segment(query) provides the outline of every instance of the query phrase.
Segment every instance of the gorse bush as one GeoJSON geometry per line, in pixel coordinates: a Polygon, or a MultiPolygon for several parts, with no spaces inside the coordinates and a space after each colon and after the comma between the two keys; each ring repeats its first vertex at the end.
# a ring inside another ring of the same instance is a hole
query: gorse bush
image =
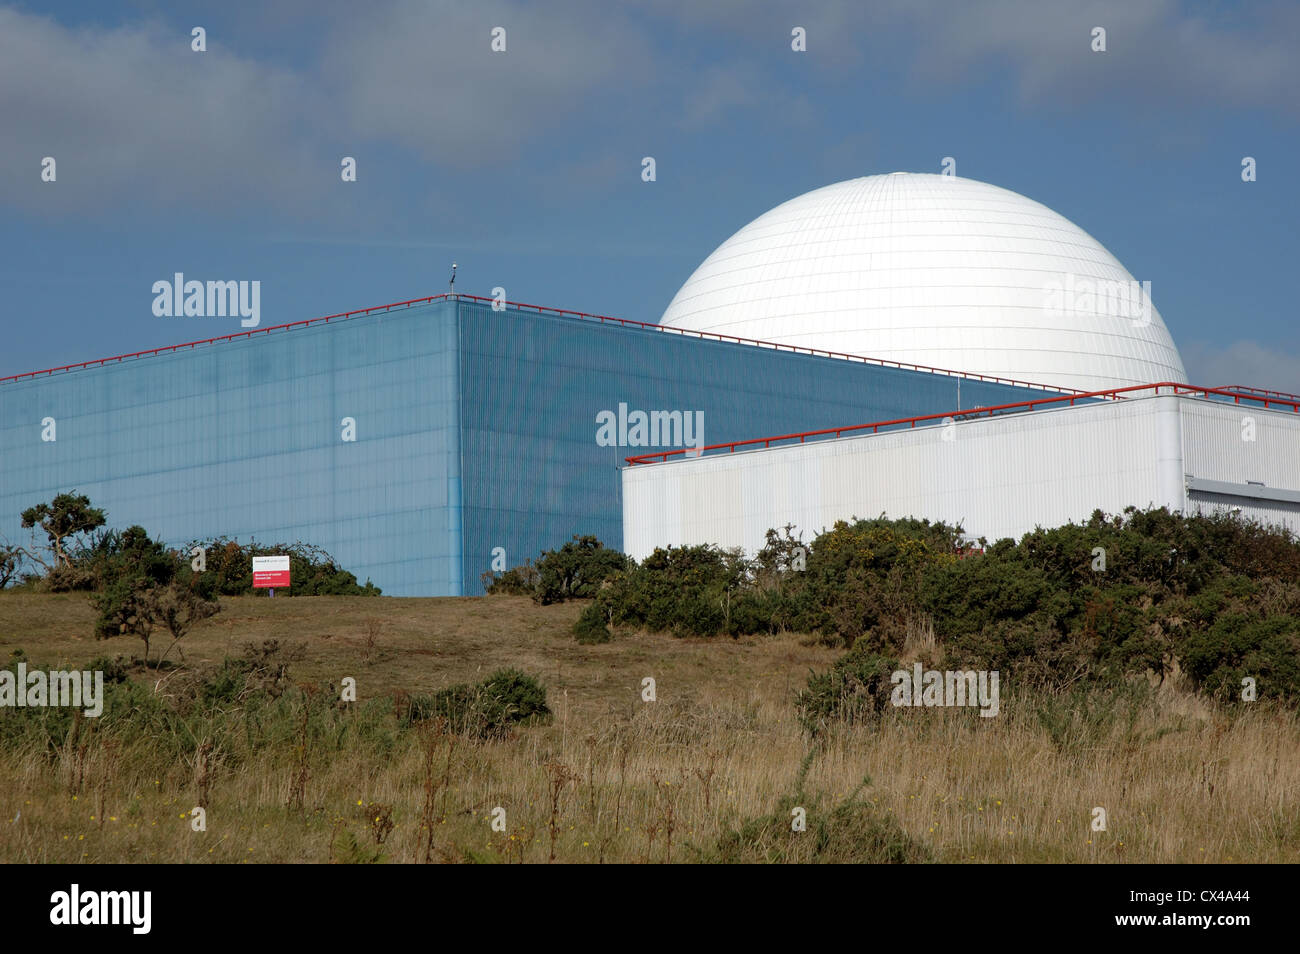
{"type": "MultiPolygon", "coordinates": [[[[88,497],[74,493],[58,494],[51,503],[35,505],[22,513],[23,526],[44,532],[48,542],[44,547],[26,548],[7,545],[0,549],[0,587],[15,577],[21,565],[40,567],[42,574],[25,574],[27,586],[52,592],[84,591],[103,593],[126,579],[148,585],[166,586],[174,581],[202,600],[211,601],[220,596],[255,595],[262,591],[253,589],[252,557],[284,554],[290,556],[291,595],[380,595],[380,590],[368,581],[359,585],[355,575],[341,568],[325,550],[302,542],[272,545],[244,544],[222,537],[207,541],[196,541],[177,551],[151,539],[144,527],[132,526],[123,531],[107,528],[105,511],[91,507],[88,497]],[[195,547],[203,547],[205,567],[199,571],[192,569],[191,554],[195,547]]],[[[120,587],[114,602],[123,603],[127,592],[120,587]]]]}
{"type": "Polygon", "coordinates": [[[544,551],[535,565],[530,561],[497,575],[489,572],[482,577],[487,594],[516,594],[529,595],[537,602],[544,605],[570,600],[594,597],[605,581],[627,568],[630,562],[622,553],[605,547],[594,535],[576,536],[556,550],[544,551]]]}
{"type": "Polygon", "coordinates": [[[518,670],[503,668],[481,683],[455,685],[429,695],[409,696],[402,708],[403,723],[409,725],[423,721],[441,719],[450,731],[481,739],[504,738],[513,725],[538,722],[550,716],[545,688],[534,678],[518,670]]]}
{"type": "Polygon", "coordinates": [[[793,792],[780,798],[773,812],[743,820],[738,828],[725,832],[710,850],[699,852],[701,860],[727,864],[782,863],[865,864],[908,864],[933,862],[933,856],[927,845],[908,834],[896,820],[861,797],[871,781],[865,777],[855,790],[836,803],[824,792],[807,789],[807,774],[817,751],[812,749],[802,761],[793,792]],[[804,830],[795,831],[796,810],[801,811],[804,830]]]}
{"type": "Polygon", "coordinates": [[[498,575],[489,571],[481,576],[485,591],[488,595],[535,595],[539,576],[537,569],[529,560],[523,564],[503,571],[498,575]]]}
{"type": "MultiPolygon", "coordinates": [[[[558,598],[593,598],[574,624],[574,636],[586,643],[604,642],[625,628],[664,632],[680,636],[757,635],[787,631],[810,633],[822,642],[892,659],[923,651],[929,663],[948,669],[996,669],[1014,683],[1055,690],[1072,685],[1116,685],[1134,674],[1166,675],[1176,664],[1196,688],[1224,702],[1240,701],[1243,679],[1255,679],[1259,697],[1300,704],[1300,545],[1289,532],[1242,521],[1226,514],[1185,516],[1162,509],[1140,511],[1130,508],[1118,516],[1096,512],[1085,523],[1041,530],[973,552],[960,527],[914,519],[840,521],[805,544],[786,529],[768,531],[765,545],[753,559],[708,544],[656,550],[641,563],[601,560],[599,586],[579,585],[570,568],[596,548],[574,544],[542,556],[529,583],[535,599],[544,589],[558,598]]],[[[829,684],[815,687],[818,698],[840,691],[829,684]]],[[[827,718],[810,703],[813,718],[827,718]]]]}
{"type": "Polygon", "coordinates": [[[596,604],[611,624],[671,632],[676,635],[710,636],[722,633],[737,635],[741,629],[738,608],[746,578],[747,566],[738,551],[725,551],[713,546],[702,545],[676,548],[657,549],[641,564],[614,575],[596,597],[596,604]]]}
{"type": "Polygon", "coordinates": [[[184,549],[178,571],[179,580],[207,599],[225,596],[266,594],[265,589],[254,589],[252,562],[255,556],[289,555],[291,584],[287,591],[289,595],[300,596],[344,595],[349,596],[379,596],[382,591],[368,581],[363,585],[359,584],[355,575],[339,567],[333,558],[322,548],[302,543],[265,545],[250,543],[244,545],[224,537],[207,541],[195,541],[184,549]],[[196,573],[188,556],[195,546],[205,548],[205,569],[196,573]]]}
{"type": "Polygon", "coordinates": [[[860,645],[839,658],[828,672],[811,674],[806,687],[796,696],[796,707],[801,725],[814,737],[819,735],[831,724],[871,723],[879,720],[889,704],[892,690],[891,675],[900,668],[896,658],[879,655],[860,645]]]}
{"type": "Polygon", "coordinates": [[[851,647],[865,636],[877,651],[901,649],[909,624],[917,612],[926,572],[955,563],[961,539],[961,528],[910,519],[893,521],[880,519],[837,522],[831,529],[817,536],[810,546],[806,569],[790,586],[794,629],[820,634],[827,641],[851,647]]]}
{"type": "Polygon", "coordinates": [[[574,634],[578,642],[584,644],[597,644],[612,641],[612,634],[607,625],[605,609],[593,602],[584,608],[573,628],[574,634]]]}
{"type": "Polygon", "coordinates": [[[565,544],[558,550],[545,553],[537,564],[538,576],[534,597],[542,605],[571,599],[594,597],[602,584],[612,576],[626,568],[628,560],[622,553],[606,548],[593,536],[575,536],[573,540],[565,544]]]}

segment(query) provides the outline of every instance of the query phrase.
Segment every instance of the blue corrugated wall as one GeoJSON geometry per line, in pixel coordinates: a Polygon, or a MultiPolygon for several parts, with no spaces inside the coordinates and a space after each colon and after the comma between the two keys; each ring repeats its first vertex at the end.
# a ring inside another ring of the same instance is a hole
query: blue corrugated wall
{"type": "MultiPolygon", "coordinates": [[[[458,465],[455,304],[443,303],[287,330],[43,378],[0,384],[0,536],[26,541],[29,532],[20,529],[20,510],[74,488],[108,511],[110,527],[138,524],[172,545],[219,535],[268,543],[303,541],[323,546],[363,581],[368,577],[390,594],[452,593],[459,589],[462,575],[454,524],[458,465]],[[56,419],[56,442],[41,441],[43,417],[56,419]],[[341,441],[344,417],[356,420],[356,442],[341,441]]],[[[193,320],[196,333],[214,333],[200,320],[193,320]]]]}
{"type": "MultiPolygon", "coordinates": [[[[300,540],[324,547],[362,580],[370,579],[391,595],[474,595],[499,546],[510,566],[581,533],[593,533],[611,546],[621,546],[620,466],[626,456],[653,449],[597,446],[597,414],[627,404],[630,410],[703,411],[706,444],[956,408],[957,379],[506,309],[461,299],[340,320],[50,376],[0,384],[0,537],[26,542],[17,514],[27,507],[74,488],[108,511],[111,526],[138,524],[174,546],[217,535],[269,543],[300,540]],[[56,441],[42,441],[42,419],[55,418],[56,441]],[[342,441],[343,418],[355,419],[356,442],[342,441]]],[[[961,405],[1007,403],[1027,396],[1020,388],[962,381],[961,405]]]]}
{"type": "Polygon", "coordinates": [[[461,431],[463,454],[464,594],[481,593],[481,575],[490,568],[494,548],[503,548],[510,566],[581,533],[593,533],[609,546],[622,547],[621,483],[618,472],[626,457],[655,449],[597,445],[597,413],[619,409],[704,411],[704,443],[710,444],[1018,401],[1044,392],[963,379],[958,405],[958,379],[640,329],[511,310],[494,312],[488,304],[461,301],[461,431]]]}

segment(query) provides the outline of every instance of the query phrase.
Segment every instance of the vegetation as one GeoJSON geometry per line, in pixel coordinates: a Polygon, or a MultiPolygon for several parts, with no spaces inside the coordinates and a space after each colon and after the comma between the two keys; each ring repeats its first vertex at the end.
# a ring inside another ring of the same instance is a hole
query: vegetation
{"type": "Polygon", "coordinates": [[[287,595],[381,595],[381,590],[368,581],[359,585],[355,575],[341,568],[325,550],[305,543],[241,544],[225,537],[195,541],[177,551],[151,540],[143,527],[133,526],[121,531],[107,528],[105,511],[91,507],[88,497],[73,492],[57,495],[51,503],[35,505],[22,513],[22,526],[43,532],[48,542],[40,546],[34,533],[31,547],[0,544],[0,589],[20,577],[24,586],[36,592],[66,592],[81,591],[102,594],[125,579],[138,578],[163,586],[172,579],[204,601],[233,595],[264,595],[253,587],[252,559],[258,556],[289,555],[292,584],[287,595]]]}
{"type": "Polygon", "coordinates": [[[69,543],[103,526],[105,522],[104,512],[91,507],[88,497],[73,492],[57,495],[50,504],[40,503],[25,510],[21,515],[22,526],[29,529],[37,527],[46,534],[53,563],[48,562],[40,556],[38,551],[27,551],[26,555],[49,570],[59,567],[71,569],[74,557],[69,551],[69,543]]]}
{"type": "Polygon", "coordinates": [[[530,595],[538,604],[547,605],[568,600],[594,597],[606,581],[626,568],[630,561],[622,553],[606,548],[595,536],[575,536],[556,550],[543,552],[535,566],[530,561],[497,575],[490,572],[483,576],[485,591],[490,594],[515,594],[530,595]]]}
{"type": "Polygon", "coordinates": [[[894,708],[854,721],[830,718],[811,746],[795,701],[809,671],[827,672],[845,652],[796,633],[714,640],[625,631],[607,645],[578,646],[568,631],[590,601],[541,605],[528,598],[411,600],[327,597],[275,601],[226,596],[221,616],[197,622],[184,639],[185,655],[148,670],[126,659],[93,659],[105,646],[85,639],[96,615],[84,594],[0,593],[0,665],[25,658],[29,668],[80,665],[105,671],[106,706],[98,720],[59,707],[0,711],[0,801],[16,807],[0,828],[0,857],[25,862],[548,862],[622,862],[752,861],[1145,863],[1286,862],[1300,854],[1300,725],[1294,713],[1263,696],[1255,706],[1221,706],[1192,688],[1187,672],[1169,670],[1164,681],[1004,692],[1000,716],[986,720],[971,710],[894,708]],[[404,719],[405,699],[482,682],[509,665],[545,684],[552,715],[486,738],[456,731],[443,718],[404,719]],[[640,685],[646,675],[657,679],[657,701],[643,702],[640,685]],[[1091,830],[1093,808],[1107,809],[1108,831],[1091,830]],[[357,702],[342,701],[343,677],[356,678],[357,702]],[[206,808],[207,831],[193,831],[195,806],[206,808]],[[792,830],[794,808],[805,809],[806,831],[792,830]],[[367,662],[363,653],[373,620],[375,644],[367,662]]]}
{"type": "Polygon", "coordinates": [[[815,737],[831,726],[878,722],[888,708],[892,688],[890,677],[900,667],[897,659],[879,655],[861,647],[856,647],[838,659],[828,672],[811,674],[806,688],[798,693],[795,704],[802,725],[815,737]]]}
{"type": "MultiPolygon", "coordinates": [[[[610,570],[575,623],[574,635],[584,644],[600,643],[631,631],[668,632],[678,636],[759,635],[790,632],[811,633],[825,644],[896,659],[910,653],[941,669],[995,669],[1015,685],[1061,690],[1077,683],[1112,687],[1149,672],[1161,679],[1177,667],[1197,688],[1226,703],[1241,701],[1244,680],[1253,678],[1258,695],[1300,705],[1300,544],[1287,532],[1240,521],[1228,515],[1183,517],[1163,510],[1130,510],[1119,516],[1096,513],[1086,523],[1035,532],[974,551],[959,527],[909,519],[840,521],[805,545],[787,529],[769,531],[765,547],[752,559],[708,545],[658,549],[641,563],[610,570]]],[[[853,680],[847,671],[826,678],[853,680]]]]}
{"type": "Polygon", "coordinates": [[[516,669],[502,669],[477,685],[459,684],[439,691],[430,696],[414,696],[405,700],[401,708],[404,724],[408,725],[432,719],[442,719],[450,730],[478,738],[501,738],[506,736],[512,726],[533,724],[550,716],[544,687],[532,677],[516,669]]]}
{"type": "Polygon", "coordinates": [[[359,585],[355,575],[339,567],[331,556],[321,548],[299,542],[268,545],[244,544],[222,537],[207,541],[193,541],[182,553],[182,561],[178,572],[179,578],[198,593],[209,600],[218,596],[261,595],[265,592],[253,589],[252,559],[260,556],[289,555],[292,586],[287,590],[290,596],[379,596],[382,591],[368,580],[364,585],[359,585]],[[194,561],[185,557],[196,549],[203,550],[203,570],[194,570],[194,561]]]}
{"type": "MultiPolygon", "coordinates": [[[[513,575],[521,593],[482,600],[371,600],[357,595],[276,602],[222,594],[222,619],[188,619],[184,658],[90,660],[105,676],[104,714],[95,720],[61,707],[0,712],[0,799],[24,808],[0,833],[0,856],[32,861],[632,862],[1287,861],[1300,853],[1300,722],[1295,621],[1300,611],[1300,551],[1289,535],[1233,520],[1130,511],[971,550],[958,527],[881,519],[838,523],[806,544],[783,527],[753,559],[706,545],[658,551],[641,564],[611,559],[597,542],[581,537],[513,575]],[[1003,678],[996,719],[973,709],[892,706],[891,674],[919,663],[928,669],[998,669],[1003,678]],[[206,833],[190,828],[193,806],[209,811],[206,833]],[[1096,805],[1109,813],[1105,832],[1090,827],[1096,805]],[[251,642],[232,654],[231,632],[251,642]]],[[[196,570],[134,527],[118,533],[98,528],[49,543],[51,571],[88,574],[101,589],[85,593],[30,584],[0,593],[0,640],[11,670],[79,661],[110,597],[136,585],[157,596],[178,585],[198,598],[239,581],[235,559],[196,570]]],[[[151,617],[154,633],[169,629],[165,614],[151,617]]]]}
{"type": "Polygon", "coordinates": [[[338,567],[324,550],[299,543],[269,547],[241,544],[225,538],[192,544],[183,550],[173,550],[150,538],[144,527],[132,526],[122,531],[106,528],[106,512],[91,506],[89,498],[74,491],[26,509],[21,516],[23,527],[34,530],[31,547],[0,545],[0,590],[15,578],[24,564],[41,568],[44,574],[25,573],[23,587],[35,592],[88,592],[98,615],[92,631],[98,640],[125,635],[142,639],[146,664],[154,634],[166,633],[171,643],[156,662],[160,664],[195,623],[221,611],[216,597],[253,594],[252,557],[288,553],[292,580],[290,595],[379,595],[380,591],[369,582],[359,587],[354,575],[338,567]],[[37,530],[45,535],[46,544],[38,543],[37,530]]]}
{"type": "Polygon", "coordinates": [[[922,842],[908,834],[896,820],[862,797],[863,791],[870,786],[870,778],[866,776],[850,794],[837,803],[823,791],[807,791],[807,775],[817,752],[814,748],[805,758],[795,781],[794,792],[781,798],[773,812],[744,820],[737,829],[725,832],[711,852],[702,853],[705,860],[726,864],[759,863],[903,864],[933,861],[932,851],[922,842]]]}

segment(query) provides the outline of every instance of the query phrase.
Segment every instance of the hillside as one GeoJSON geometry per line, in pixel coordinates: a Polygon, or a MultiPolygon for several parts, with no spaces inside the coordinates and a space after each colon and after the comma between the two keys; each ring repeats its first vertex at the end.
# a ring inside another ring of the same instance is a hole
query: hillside
{"type": "MultiPolygon", "coordinates": [[[[160,672],[128,669],[130,707],[43,735],[16,710],[0,710],[0,860],[34,862],[548,861],[583,862],[822,860],[990,862],[1281,862],[1300,857],[1300,724],[1284,709],[1265,705],[1228,711],[1188,692],[1175,671],[1159,685],[1091,695],[1004,695],[1000,718],[982,720],[972,710],[894,709],[875,726],[845,726],[815,747],[797,720],[793,694],[842,654],[795,635],[702,639],[643,633],[583,646],[570,633],[583,601],[540,607],[522,596],[477,599],[223,598],[221,613],[194,626],[160,672]],[[403,699],[482,679],[507,666],[536,677],[547,689],[551,719],[512,727],[505,738],[474,740],[403,718],[403,699]],[[282,664],[288,673],[264,699],[253,683],[282,664]],[[343,677],[356,678],[357,703],[335,705],[343,677]],[[207,831],[193,832],[188,812],[206,804],[207,831]],[[789,832],[792,809],[805,809],[807,832],[789,832]],[[1107,831],[1090,830],[1096,806],[1107,812],[1107,831]],[[643,678],[655,679],[656,702],[642,701],[643,678]],[[496,807],[504,808],[504,832],[490,826],[496,807]]],[[[94,614],[83,594],[0,593],[0,653],[7,664],[21,648],[30,667],[80,667],[103,655],[139,656],[138,640],[93,640],[94,614]]]]}

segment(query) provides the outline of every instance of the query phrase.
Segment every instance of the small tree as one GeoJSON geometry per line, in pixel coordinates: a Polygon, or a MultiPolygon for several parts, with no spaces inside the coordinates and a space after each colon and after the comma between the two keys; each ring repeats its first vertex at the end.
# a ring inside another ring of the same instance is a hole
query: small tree
{"type": "MultiPolygon", "coordinates": [[[[50,504],[42,503],[29,508],[21,513],[22,526],[27,529],[38,527],[46,533],[49,541],[49,549],[56,563],[70,570],[73,562],[64,542],[79,534],[87,534],[105,525],[105,515],[103,510],[91,507],[88,497],[74,492],[58,494],[50,504]]],[[[33,554],[27,554],[49,570],[52,566],[33,554]]]]}
{"type": "Polygon", "coordinates": [[[0,543],[0,589],[5,588],[17,573],[21,554],[20,549],[0,543]]]}
{"type": "Polygon", "coordinates": [[[627,557],[618,551],[607,548],[593,535],[576,536],[557,550],[543,552],[537,564],[538,577],[533,596],[534,600],[544,605],[570,599],[594,597],[605,580],[627,567],[627,557]]]}
{"type": "Polygon", "coordinates": [[[96,638],[104,639],[122,635],[135,635],[144,642],[146,664],[148,663],[151,639],[156,629],[167,632],[173,640],[155,665],[159,665],[170,651],[196,621],[217,614],[220,605],[204,599],[176,580],[161,584],[143,575],[135,575],[117,580],[91,599],[100,612],[95,631],[96,638]]]}
{"type": "Polygon", "coordinates": [[[132,526],[120,533],[112,533],[104,541],[100,579],[104,589],[91,599],[100,613],[95,630],[96,638],[109,638],[120,635],[135,635],[145,643],[145,663],[149,661],[150,641],[156,629],[170,634],[172,641],[155,665],[159,665],[194,622],[218,613],[220,605],[205,599],[177,575],[181,562],[179,555],[150,538],[144,527],[132,526]]]}

